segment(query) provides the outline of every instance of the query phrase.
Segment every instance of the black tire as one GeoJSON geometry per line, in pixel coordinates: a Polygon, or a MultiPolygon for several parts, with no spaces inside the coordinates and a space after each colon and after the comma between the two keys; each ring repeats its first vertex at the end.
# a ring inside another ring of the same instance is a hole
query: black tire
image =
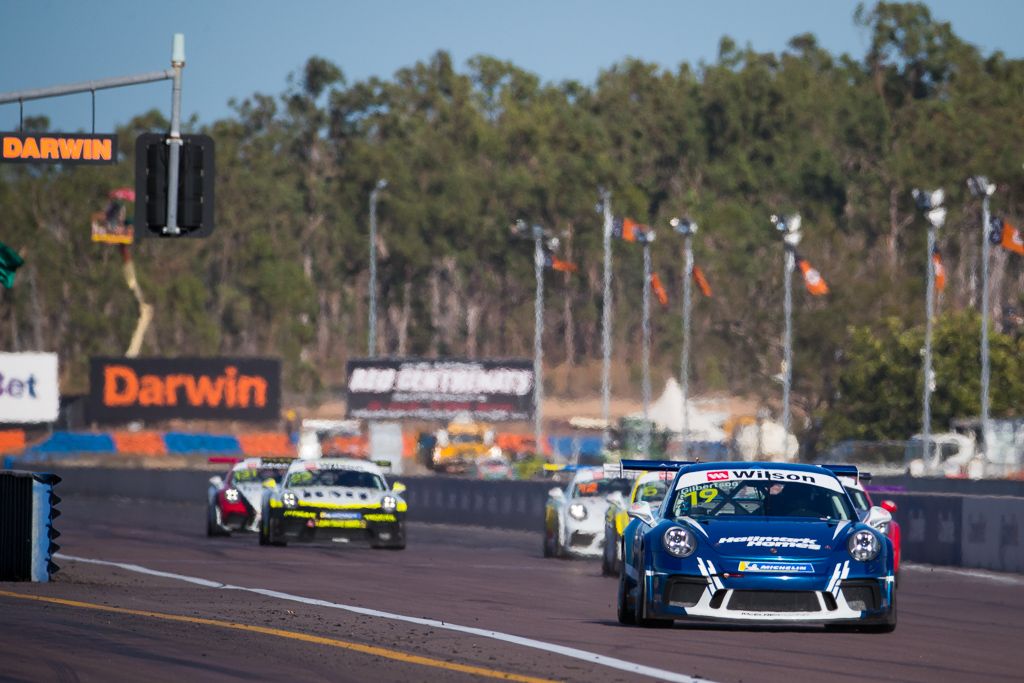
{"type": "Polygon", "coordinates": [[[896,590],[892,591],[892,602],[890,612],[885,622],[877,624],[866,625],[857,629],[861,632],[866,633],[873,633],[880,634],[893,632],[896,628],[897,624],[897,611],[896,590]]]}
{"type": "Polygon", "coordinates": [[[635,625],[635,616],[634,611],[629,603],[630,582],[624,570],[620,575],[618,588],[617,617],[620,624],[627,625],[635,625]]]}
{"type": "Polygon", "coordinates": [[[216,518],[216,509],[214,505],[208,505],[207,524],[207,536],[210,537],[229,536],[229,532],[220,527],[217,523],[216,518]]]}
{"type": "Polygon", "coordinates": [[[646,575],[643,571],[638,571],[638,576],[636,592],[636,597],[633,604],[634,621],[638,626],[650,628],[664,628],[671,627],[673,621],[670,619],[664,619],[650,618],[646,616],[646,575]]]}
{"type": "Polygon", "coordinates": [[[380,541],[375,540],[371,542],[371,548],[375,549],[398,550],[404,550],[406,546],[406,539],[404,527],[400,527],[395,531],[396,540],[380,541]]]}
{"type": "Polygon", "coordinates": [[[601,570],[603,576],[611,576],[615,575],[615,560],[614,556],[615,552],[615,545],[614,541],[610,536],[606,527],[604,545],[602,555],[602,565],[601,570]]]}
{"type": "Polygon", "coordinates": [[[261,519],[258,536],[260,546],[265,546],[269,545],[269,532],[267,519],[264,515],[261,519]]]}
{"type": "Polygon", "coordinates": [[[554,538],[547,527],[546,520],[543,532],[543,557],[550,558],[555,555],[554,538]]]}

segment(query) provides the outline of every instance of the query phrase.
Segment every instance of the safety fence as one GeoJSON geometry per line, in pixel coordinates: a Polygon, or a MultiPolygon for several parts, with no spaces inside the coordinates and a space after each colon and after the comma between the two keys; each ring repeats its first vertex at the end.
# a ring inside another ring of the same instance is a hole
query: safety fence
{"type": "MultiPolygon", "coordinates": [[[[999,571],[1024,573],[1024,540],[1020,531],[1024,525],[1024,497],[915,493],[885,491],[874,495],[878,499],[892,499],[898,507],[894,517],[901,525],[903,557],[906,561],[938,565],[980,568],[999,571]]],[[[541,481],[485,481],[435,476],[431,477],[399,477],[408,487],[404,495],[409,503],[409,516],[412,521],[466,525],[541,532],[547,493],[554,483],[541,481]]],[[[164,470],[66,467],[56,470],[62,478],[62,495],[116,496],[177,502],[205,502],[210,472],[194,470],[164,470]]]]}

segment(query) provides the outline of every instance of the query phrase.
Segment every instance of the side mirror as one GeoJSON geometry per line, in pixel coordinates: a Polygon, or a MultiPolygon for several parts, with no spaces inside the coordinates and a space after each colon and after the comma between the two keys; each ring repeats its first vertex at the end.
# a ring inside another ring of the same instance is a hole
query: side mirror
{"type": "Polygon", "coordinates": [[[549,497],[553,499],[560,500],[564,498],[564,491],[560,488],[556,487],[551,489],[550,489],[548,493],[549,497]]]}
{"type": "Polygon", "coordinates": [[[622,493],[617,491],[614,491],[606,496],[606,500],[610,505],[620,507],[620,508],[625,507],[624,499],[622,493]]]}
{"type": "Polygon", "coordinates": [[[209,480],[210,485],[216,488],[220,488],[223,484],[223,479],[219,476],[212,476],[209,480]]]}
{"type": "Polygon", "coordinates": [[[267,478],[269,479],[264,480],[262,486],[268,489],[274,489],[278,486],[276,480],[272,478],[267,478]]]}
{"type": "Polygon", "coordinates": [[[861,521],[880,531],[885,532],[892,521],[892,516],[890,512],[879,506],[872,506],[869,510],[861,512],[861,521]]]}
{"type": "Polygon", "coordinates": [[[883,500],[880,505],[880,507],[892,514],[896,512],[898,508],[895,502],[891,500],[883,500]]]}
{"type": "Polygon", "coordinates": [[[641,501],[633,504],[628,511],[628,517],[638,519],[648,525],[653,526],[654,524],[654,516],[649,502],[645,501],[641,501]]]}
{"type": "Polygon", "coordinates": [[[407,486],[399,482],[394,482],[392,486],[392,492],[398,494],[399,494],[407,490],[407,486]]]}

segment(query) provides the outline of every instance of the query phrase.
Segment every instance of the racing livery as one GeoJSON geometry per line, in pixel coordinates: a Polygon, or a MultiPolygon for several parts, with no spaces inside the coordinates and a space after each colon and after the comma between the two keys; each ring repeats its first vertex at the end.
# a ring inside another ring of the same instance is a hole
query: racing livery
{"type": "Polygon", "coordinates": [[[563,471],[575,471],[566,488],[551,488],[545,510],[545,526],[543,553],[545,557],[601,557],[604,540],[603,530],[605,515],[609,505],[607,496],[614,492],[624,495],[629,493],[632,483],[630,479],[606,476],[603,467],[564,467],[563,471]]]}
{"type": "Polygon", "coordinates": [[[405,519],[408,505],[399,495],[406,488],[399,482],[389,489],[380,466],[361,460],[338,458],[325,458],[320,460],[297,461],[290,466],[281,484],[265,493],[259,539],[260,545],[285,545],[290,541],[365,541],[375,548],[403,549],[406,544],[405,519]]]}
{"type": "Polygon", "coordinates": [[[606,475],[613,471],[615,475],[636,479],[628,499],[624,499],[621,494],[614,492],[607,496],[609,506],[605,518],[604,544],[602,554],[602,574],[608,576],[617,576],[621,570],[621,543],[622,533],[629,521],[628,510],[633,503],[646,501],[654,508],[658,507],[665,496],[675,473],[667,471],[641,472],[630,470],[622,470],[619,464],[605,466],[606,475]]]}
{"type": "Polygon", "coordinates": [[[259,530],[262,495],[269,481],[272,487],[282,479],[294,458],[255,458],[240,460],[233,458],[211,458],[211,462],[234,462],[230,471],[223,477],[215,476],[210,478],[207,499],[207,536],[227,535],[234,531],[254,532],[259,530]]]}
{"type": "Polygon", "coordinates": [[[626,469],[678,469],[670,490],[657,512],[644,502],[635,503],[629,511],[632,518],[623,535],[623,571],[619,579],[618,618],[621,623],[648,626],[668,625],[674,620],[714,620],[747,623],[814,623],[884,632],[896,627],[896,599],[892,542],[884,535],[861,520],[837,476],[827,468],[809,465],[773,463],[717,463],[691,464],[675,462],[623,461],[626,469]]]}

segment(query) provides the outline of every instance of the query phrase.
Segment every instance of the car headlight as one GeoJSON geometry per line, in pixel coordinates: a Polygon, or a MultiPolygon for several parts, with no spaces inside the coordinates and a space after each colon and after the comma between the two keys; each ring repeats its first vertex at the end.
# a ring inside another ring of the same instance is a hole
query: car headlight
{"type": "Polygon", "coordinates": [[[225,489],[224,496],[226,501],[233,503],[238,502],[239,498],[239,494],[238,490],[233,488],[225,489]]]}
{"type": "Polygon", "coordinates": [[[569,506],[569,513],[574,519],[581,520],[585,519],[587,516],[587,512],[586,508],[583,504],[579,503],[574,503],[569,506]]]}
{"type": "Polygon", "coordinates": [[[675,557],[684,558],[692,554],[696,548],[696,539],[693,533],[685,528],[676,526],[668,529],[663,536],[663,544],[666,550],[675,557]]]}
{"type": "Polygon", "coordinates": [[[388,495],[383,498],[381,502],[382,510],[389,513],[394,512],[397,508],[397,500],[395,497],[388,495]]]}
{"type": "Polygon", "coordinates": [[[854,560],[862,562],[868,562],[874,560],[878,555],[881,549],[881,544],[878,537],[874,532],[866,530],[861,530],[852,534],[848,542],[848,549],[851,556],[854,560]]]}
{"type": "Polygon", "coordinates": [[[282,502],[284,506],[288,508],[292,508],[297,507],[298,503],[297,496],[292,492],[286,492],[282,494],[282,502]]]}

